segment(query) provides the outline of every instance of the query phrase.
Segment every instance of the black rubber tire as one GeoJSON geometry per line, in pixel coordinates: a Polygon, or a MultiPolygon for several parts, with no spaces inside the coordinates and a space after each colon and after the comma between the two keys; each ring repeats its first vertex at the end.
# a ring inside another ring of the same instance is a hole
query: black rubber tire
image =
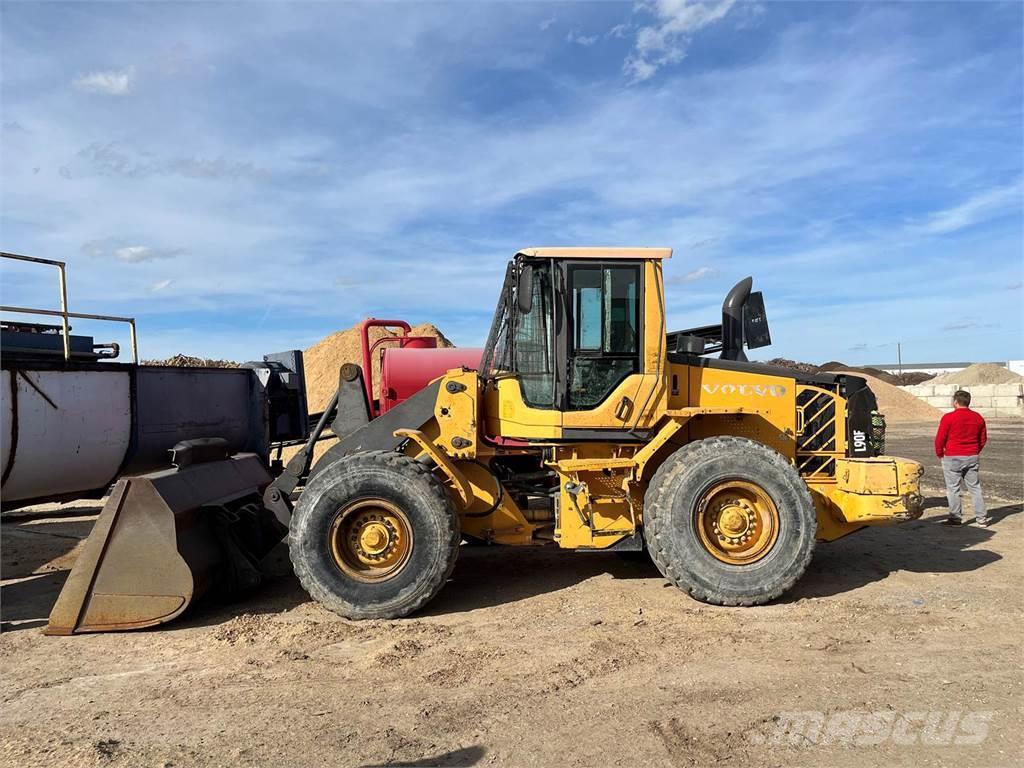
{"type": "Polygon", "coordinates": [[[644,534],[648,550],[658,569],[671,583],[702,602],[732,606],[748,606],[766,603],[781,596],[803,575],[812,557],[816,538],[817,516],[809,490],[794,466],[779,453],[760,443],[740,437],[715,437],[689,443],[670,456],[655,473],[645,495],[644,516],[644,534]],[[726,479],[737,479],[756,484],[773,500],[779,513],[779,533],[776,542],[764,557],[750,564],[734,565],[717,560],[701,543],[696,526],[696,507],[702,495],[713,485],[726,479]]]}
{"type": "Polygon", "coordinates": [[[388,619],[406,616],[421,608],[437,594],[452,573],[461,541],[459,519],[446,488],[425,464],[393,452],[376,451],[351,455],[326,468],[312,479],[302,494],[292,516],[289,534],[289,551],[295,574],[309,595],[330,610],[350,619],[388,619]],[[406,565],[391,578],[375,582],[362,582],[345,574],[335,562],[330,550],[329,533],[339,509],[360,498],[381,498],[394,504],[406,514],[413,531],[413,547],[406,565]]]}

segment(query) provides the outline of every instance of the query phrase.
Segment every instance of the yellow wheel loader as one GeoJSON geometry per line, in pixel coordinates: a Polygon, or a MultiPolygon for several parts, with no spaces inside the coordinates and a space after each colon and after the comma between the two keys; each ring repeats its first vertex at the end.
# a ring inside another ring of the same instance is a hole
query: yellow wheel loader
{"type": "MultiPolygon", "coordinates": [[[[219,477],[233,464],[246,462],[235,492],[220,486],[217,509],[258,505],[286,534],[293,570],[308,593],[329,609],[353,619],[404,617],[429,603],[451,575],[462,542],[648,553],[666,579],[698,600],[721,605],[756,605],[778,598],[803,575],[818,540],[831,541],[863,527],[912,520],[922,513],[919,463],[884,455],[884,419],[865,380],[852,375],[810,374],[748,362],[744,350],[771,343],[763,299],[747,277],[724,300],[721,323],[679,331],[667,330],[663,267],[672,250],[651,248],[534,248],[521,251],[509,262],[486,346],[471,354],[477,365],[441,365],[452,359],[398,339],[394,370],[382,369],[381,398],[373,399],[372,349],[364,346],[364,366],[343,365],[337,393],[299,454],[273,479],[244,455],[216,455],[151,479],[123,479],[115,491],[123,521],[151,519],[154,506],[180,507],[164,514],[165,529],[209,506],[198,489],[191,500],[161,498],[161,484],[172,489],[185,482],[174,475],[200,471],[219,477]],[[341,439],[311,468],[312,447],[329,429],[341,439]],[[135,506],[123,502],[133,482],[144,495],[135,506]]],[[[195,594],[187,582],[173,612],[145,609],[147,596],[161,594],[156,574],[143,589],[132,584],[139,563],[116,551],[118,520],[98,523],[102,543],[92,542],[51,619],[50,631],[64,633],[157,624],[181,613],[195,594]],[[139,615],[89,618],[89,605],[112,599],[139,615]]],[[[189,553],[179,544],[180,572],[195,572],[189,553]]],[[[170,571],[166,564],[150,563],[149,573],[170,571]]]]}

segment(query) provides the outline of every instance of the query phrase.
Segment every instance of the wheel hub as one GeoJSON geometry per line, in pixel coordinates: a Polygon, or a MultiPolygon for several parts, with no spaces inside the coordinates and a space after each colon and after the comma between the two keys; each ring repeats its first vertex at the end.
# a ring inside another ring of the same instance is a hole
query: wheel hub
{"type": "Polygon", "coordinates": [[[742,500],[736,500],[719,504],[718,526],[722,534],[728,538],[740,538],[756,523],[756,514],[749,504],[742,500]]]}
{"type": "Polygon", "coordinates": [[[701,543],[710,554],[726,563],[738,565],[751,563],[764,557],[775,543],[779,528],[779,516],[775,504],[765,491],[755,484],[737,480],[732,480],[717,484],[704,493],[696,509],[696,526],[701,543]]]}
{"type": "Polygon", "coordinates": [[[405,514],[393,504],[381,499],[363,499],[341,508],[336,515],[329,534],[330,550],[336,565],[347,575],[359,581],[376,581],[392,577],[406,565],[412,550],[412,528],[405,514]]]}
{"type": "Polygon", "coordinates": [[[388,547],[391,541],[391,537],[390,532],[386,525],[379,522],[373,521],[363,526],[359,539],[360,548],[367,554],[371,556],[382,554],[388,547]]]}

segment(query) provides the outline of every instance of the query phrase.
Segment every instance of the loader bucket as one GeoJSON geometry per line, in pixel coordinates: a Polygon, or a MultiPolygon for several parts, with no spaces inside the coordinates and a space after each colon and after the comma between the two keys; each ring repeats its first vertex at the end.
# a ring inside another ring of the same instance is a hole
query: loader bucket
{"type": "Polygon", "coordinates": [[[52,610],[44,634],[55,635],[135,629],[159,625],[180,616],[198,597],[213,591],[228,593],[254,586],[260,581],[259,561],[286,533],[260,502],[261,492],[272,481],[259,457],[253,454],[240,455],[119,480],[101,513],[52,610]]]}

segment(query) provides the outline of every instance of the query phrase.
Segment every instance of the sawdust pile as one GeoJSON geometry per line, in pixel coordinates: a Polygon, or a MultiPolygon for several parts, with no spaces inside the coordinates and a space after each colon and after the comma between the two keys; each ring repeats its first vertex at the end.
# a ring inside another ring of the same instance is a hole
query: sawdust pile
{"type": "MultiPolygon", "coordinates": [[[[351,328],[333,333],[304,351],[305,379],[309,412],[321,411],[326,407],[337,388],[340,365],[349,362],[362,366],[360,330],[358,325],[351,328]]],[[[428,336],[436,338],[438,347],[454,347],[452,343],[434,324],[424,323],[413,327],[410,336],[428,336]]],[[[392,332],[379,328],[370,328],[371,343],[385,336],[395,336],[392,332]]],[[[373,397],[379,396],[378,386],[375,380],[373,397]]]]}
{"type": "Polygon", "coordinates": [[[867,381],[868,385],[877,398],[879,411],[884,414],[888,422],[904,422],[937,421],[944,412],[898,387],[859,371],[852,370],[843,372],[862,377],[867,381]]]}
{"type": "Polygon", "coordinates": [[[931,383],[943,385],[951,384],[965,386],[995,384],[1019,383],[1024,382],[1024,377],[1002,366],[990,363],[978,363],[968,367],[961,371],[950,372],[934,378],[931,383]]]}
{"type": "MultiPolygon", "coordinates": [[[[344,363],[349,362],[362,366],[361,341],[359,323],[351,328],[336,332],[324,338],[304,351],[304,364],[307,400],[307,406],[310,413],[316,413],[325,409],[338,386],[339,369],[344,363]]],[[[423,323],[412,327],[410,336],[430,336],[436,338],[438,347],[455,347],[453,343],[433,324],[423,323]]],[[[338,440],[330,435],[316,444],[313,454],[314,463],[338,440]]],[[[392,332],[379,328],[371,328],[369,335],[371,343],[385,336],[395,336],[392,332]]],[[[300,450],[300,446],[285,448],[282,454],[283,461],[287,462],[300,450]]],[[[379,385],[375,372],[374,397],[379,397],[379,385]]]]}

